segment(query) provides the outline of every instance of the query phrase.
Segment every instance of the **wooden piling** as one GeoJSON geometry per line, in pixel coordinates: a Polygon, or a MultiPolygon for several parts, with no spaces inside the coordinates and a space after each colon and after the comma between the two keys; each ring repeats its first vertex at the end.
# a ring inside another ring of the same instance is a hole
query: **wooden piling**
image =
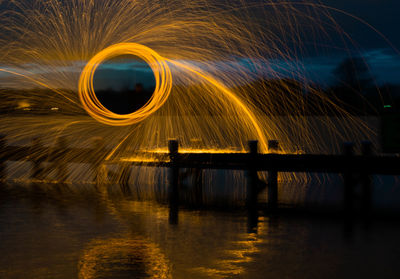
{"type": "Polygon", "coordinates": [[[198,168],[192,170],[193,174],[194,185],[194,189],[195,201],[196,205],[200,207],[203,206],[203,170],[198,168]]]}
{"type": "MultiPolygon", "coordinates": [[[[362,214],[366,216],[370,215],[369,214],[372,209],[372,190],[373,184],[372,177],[370,174],[366,173],[361,173],[360,176],[362,190],[361,199],[361,206],[362,214]]],[[[373,155],[373,147],[372,142],[368,141],[363,141],[361,144],[362,155],[366,157],[369,157],[373,155]]]]}
{"type": "Polygon", "coordinates": [[[250,158],[247,173],[248,182],[246,194],[246,203],[247,207],[251,207],[256,206],[257,202],[258,190],[258,177],[255,162],[256,159],[258,154],[258,141],[254,140],[250,140],[252,141],[248,141],[248,150],[250,158]]]}
{"type": "MultiPolygon", "coordinates": [[[[192,168],[188,171],[190,172],[192,176],[193,190],[194,199],[193,200],[196,206],[200,207],[203,206],[203,169],[197,168],[192,168]]],[[[191,139],[190,140],[190,144],[191,148],[198,149],[199,149],[203,146],[202,141],[200,138],[193,138],[191,139]]]]}
{"type": "MultiPolygon", "coordinates": [[[[348,217],[352,214],[354,209],[355,195],[355,184],[354,173],[349,172],[345,172],[341,175],[343,175],[344,185],[344,199],[343,197],[344,209],[345,213],[348,217]]],[[[352,142],[344,142],[342,148],[342,152],[343,156],[350,158],[352,156],[354,156],[354,143],[352,142]]]]}
{"type": "MultiPolygon", "coordinates": [[[[268,207],[271,209],[275,209],[277,208],[278,200],[278,173],[275,169],[270,169],[268,172],[268,207]]],[[[268,149],[270,153],[277,152],[279,149],[279,142],[276,140],[269,140],[268,143],[268,149]]]]}
{"type": "Polygon", "coordinates": [[[258,208],[259,180],[258,175],[256,167],[258,154],[258,140],[252,140],[248,142],[249,163],[247,171],[247,178],[248,180],[246,192],[246,206],[248,211],[247,226],[247,231],[250,233],[256,233],[258,225],[258,208]]]}
{"type": "Polygon", "coordinates": [[[168,143],[170,163],[171,164],[169,180],[169,203],[170,205],[169,220],[171,224],[178,224],[179,198],[179,168],[177,164],[179,153],[179,142],[176,140],[170,140],[168,143]]]}

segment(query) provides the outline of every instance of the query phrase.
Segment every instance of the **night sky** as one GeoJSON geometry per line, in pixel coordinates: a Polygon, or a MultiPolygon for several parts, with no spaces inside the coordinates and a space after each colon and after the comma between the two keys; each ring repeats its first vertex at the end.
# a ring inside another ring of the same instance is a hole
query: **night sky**
{"type": "MultiPolygon", "coordinates": [[[[397,51],[400,47],[400,35],[399,31],[400,23],[400,18],[398,13],[400,10],[400,1],[396,0],[322,0],[321,2],[329,6],[343,10],[364,20],[377,29],[385,36],[396,49],[394,50],[385,40],[363,24],[347,16],[332,11],[333,16],[345,31],[349,33],[359,46],[361,53],[370,65],[372,73],[378,83],[400,83],[400,57],[397,51]]],[[[338,53],[337,56],[311,58],[306,62],[310,71],[318,70],[322,70],[322,79],[329,80],[331,77],[329,71],[337,65],[339,59],[343,59],[345,53],[338,53]]]]}
{"type": "MultiPolygon", "coordinates": [[[[400,1],[396,0],[321,0],[320,2],[334,8],[340,9],[346,12],[361,18],[380,31],[391,42],[389,43],[367,26],[353,18],[331,10],[332,15],[339,24],[354,40],[358,49],[355,53],[364,57],[370,66],[372,76],[374,77],[378,84],[391,83],[400,83],[399,72],[400,74],[400,56],[395,49],[400,49],[400,38],[399,34],[400,20],[398,13],[400,10],[400,1]]],[[[126,69],[126,65],[117,64],[100,68],[96,74],[96,88],[103,89],[113,88],[118,90],[121,87],[134,87],[133,83],[142,82],[146,87],[151,88],[153,79],[151,70],[143,64],[137,63],[137,68],[126,69]],[[134,71],[134,79],[131,78],[134,71]]],[[[323,85],[329,85],[336,82],[332,72],[344,58],[350,54],[343,51],[329,51],[331,52],[317,55],[308,55],[302,58],[301,63],[304,63],[305,74],[309,79],[323,85]]],[[[290,69],[291,65],[280,64],[280,61],[275,61],[279,67],[286,67],[290,69]]],[[[8,1],[0,1],[0,8],[8,1]]]]}
{"type": "MultiPolygon", "coordinates": [[[[342,10],[364,20],[382,33],[387,38],[388,42],[369,27],[361,22],[348,16],[332,10],[331,12],[334,18],[345,31],[350,34],[356,43],[357,49],[354,55],[360,55],[365,58],[370,67],[372,75],[378,84],[391,83],[400,83],[400,55],[396,52],[400,47],[400,38],[399,34],[400,20],[398,13],[400,9],[400,1],[396,0],[321,0],[322,4],[342,10]]],[[[345,51],[331,51],[327,54],[323,55],[310,55],[303,57],[301,62],[304,64],[307,77],[311,80],[319,83],[323,85],[329,85],[336,82],[332,73],[339,63],[350,54],[345,51]]],[[[124,72],[117,64],[112,72],[110,67],[104,71],[100,70],[97,74],[98,80],[97,86],[100,88],[110,86],[113,80],[116,80],[118,84],[126,84],[127,80],[120,82],[124,77],[124,72]]],[[[142,65],[136,72],[136,79],[142,79],[143,84],[150,84],[152,80],[150,69],[142,65]]],[[[282,66],[290,68],[291,64],[282,66]]],[[[117,84],[112,86],[117,88],[117,84]]]]}
{"type": "MultiPolygon", "coordinates": [[[[333,7],[340,9],[359,17],[367,22],[376,28],[381,32],[398,48],[400,48],[400,38],[399,33],[400,19],[399,15],[400,5],[400,1],[396,0],[322,0],[321,2],[333,7]]],[[[388,48],[387,44],[376,36],[374,36],[365,28],[349,17],[336,15],[335,17],[339,23],[343,26],[345,30],[352,34],[360,44],[366,48],[388,48]]]]}

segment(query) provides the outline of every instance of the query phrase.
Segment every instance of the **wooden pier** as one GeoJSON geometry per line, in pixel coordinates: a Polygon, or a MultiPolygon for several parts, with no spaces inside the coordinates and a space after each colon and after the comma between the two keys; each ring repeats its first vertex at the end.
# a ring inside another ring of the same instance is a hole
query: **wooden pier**
{"type": "Polygon", "coordinates": [[[362,189],[362,211],[370,211],[372,198],[372,182],[371,175],[400,175],[400,156],[377,156],[372,154],[372,145],[369,141],[362,142],[362,154],[354,155],[354,143],[343,143],[343,155],[288,154],[273,153],[278,149],[277,141],[269,141],[269,148],[272,153],[264,154],[258,153],[258,141],[248,141],[248,153],[234,153],[230,154],[222,153],[179,153],[178,141],[170,141],[170,147],[171,161],[165,164],[173,169],[171,175],[175,185],[179,179],[179,169],[185,168],[202,169],[220,169],[243,170],[247,171],[248,184],[246,205],[251,206],[255,204],[263,185],[267,186],[268,198],[268,205],[270,209],[276,209],[278,205],[278,173],[282,172],[297,173],[329,173],[342,174],[344,186],[344,207],[346,211],[351,211],[354,205],[355,195],[355,187],[358,183],[362,189]],[[268,172],[267,181],[261,181],[258,175],[260,171],[268,172]]]}
{"type": "MultiPolygon", "coordinates": [[[[382,156],[374,155],[372,151],[372,144],[366,141],[362,143],[362,154],[358,155],[354,154],[354,143],[344,143],[342,155],[290,154],[278,154],[279,144],[276,140],[269,141],[269,153],[265,154],[259,153],[257,141],[248,141],[248,153],[179,153],[179,141],[173,140],[168,142],[169,152],[154,156],[154,161],[102,161],[101,164],[123,164],[125,168],[133,165],[140,166],[166,167],[170,169],[169,186],[172,220],[176,219],[179,202],[180,178],[181,169],[190,169],[195,170],[198,196],[202,196],[202,169],[245,170],[248,183],[246,203],[247,207],[252,208],[257,204],[257,198],[259,193],[267,187],[269,209],[274,210],[278,207],[278,173],[282,172],[297,173],[303,172],[310,173],[331,173],[342,174],[344,187],[344,209],[349,212],[353,210],[355,202],[355,188],[358,184],[361,188],[361,203],[363,212],[370,212],[372,205],[372,175],[400,175],[400,156],[382,156]],[[263,181],[259,178],[258,172],[268,172],[267,180],[263,181]]],[[[31,146],[20,147],[16,146],[6,146],[4,137],[0,137],[0,176],[4,177],[5,161],[32,161],[32,178],[39,174],[42,162],[51,162],[58,158],[62,158],[63,163],[56,166],[60,181],[66,177],[66,163],[73,162],[82,163],[99,164],[99,157],[88,156],[78,158],[72,154],[98,154],[100,148],[105,148],[98,144],[93,148],[69,148],[64,140],[59,140],[57,145],[50,154],[38,139],[34,140],[31,146]],[[32,153],[46,155],[32,157],[32,153]],[[93,158],[97,158],[97,162],[93,162],[93,158]]]]}

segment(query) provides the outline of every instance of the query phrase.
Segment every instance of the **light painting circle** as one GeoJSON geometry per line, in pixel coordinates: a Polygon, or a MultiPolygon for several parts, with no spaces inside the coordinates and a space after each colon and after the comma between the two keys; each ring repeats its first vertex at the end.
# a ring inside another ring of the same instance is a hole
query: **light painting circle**
{"type": "Polygon", "coordinates": [[[102,123],[115,126],[123,126],[135,124],[143,120],[155,112],[165,103],[169,96],[172,86],[172,77],[170,69],[165,59],[152,49],[143,45],[135,43],[120,43],[111,46],[99,52],[87,63],[82,72],[80,77],[78,90],[80,100],[84,108],[93,118],[102,123]],[[107,109],[98,99],[95,93],[93,82],[94,75],[97,69],[104,61],[122,55],[131,55],[139,57],[149,65],[153,72],[155,79],[155,89],[149,101],[139,109],[129,114],[117,114],[107,109]]]}

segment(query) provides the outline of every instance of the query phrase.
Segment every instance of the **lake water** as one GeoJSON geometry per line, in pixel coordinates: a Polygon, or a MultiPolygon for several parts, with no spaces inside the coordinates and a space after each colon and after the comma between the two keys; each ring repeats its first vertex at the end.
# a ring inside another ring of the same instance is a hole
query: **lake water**
{"type": "Polygon", "coordinates": [[[117,189],[107,189],[94,185],[37,185],[25,184],[11,185],[5,184],[0,186],[0,278],[221,278],[400,278],[400,223],[393,219],[375,220],[367,227],[361,222],[353,223],[351,233],[342,219],[320,216],[316,218],[272,216],[260,210],[257,228],[249,229],[248,213],[239,206],[228,210],[197,210],[186,208],[179,210],[178,222],[171,222],[168,204],[138,198],[134,195],[124,195],[117,189]]]}

